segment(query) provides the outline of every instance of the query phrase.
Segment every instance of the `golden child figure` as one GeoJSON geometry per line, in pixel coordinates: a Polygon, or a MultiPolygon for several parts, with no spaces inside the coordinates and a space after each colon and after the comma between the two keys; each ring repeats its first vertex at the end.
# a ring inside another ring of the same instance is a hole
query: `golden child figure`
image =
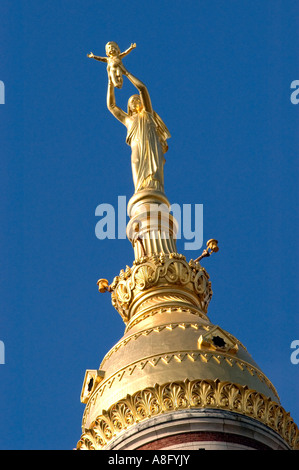
{"type": "Polygon", "coordinates": [[[105,48],[107,57],[95,56],[91,51],[87,56],[94,59],[102,62],[107,63],[107,68],[108,74],[114,86],[118,88],[122,88],[123,83],[122,70],[121,65],[122,67],[122,58],[129,54],[136,47],[136,43],[132,43],[130,47],[125,51],[121,52],[119,47],[117,43],[111,41],[106,44],[105,48]]]}

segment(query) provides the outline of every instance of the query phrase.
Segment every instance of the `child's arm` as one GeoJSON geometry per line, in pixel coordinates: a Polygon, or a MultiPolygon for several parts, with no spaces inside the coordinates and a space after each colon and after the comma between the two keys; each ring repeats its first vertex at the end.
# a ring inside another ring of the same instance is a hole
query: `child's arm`
{"type": "Polygon", "coordinates": [[[91,58],[95,58],[93,59],[103,62],[107,62],[107,58],[105,57],[95,56],[91,51],[88,55],[87,53],[87,57],[91,58]]]}
{"type": "Polygon", "coordinates": [[[129,54],[135,47],[136,49],[136,43],[132,43],[130,47],[125,51],[119,54],[120,58],[122,58],[129,54]]]}

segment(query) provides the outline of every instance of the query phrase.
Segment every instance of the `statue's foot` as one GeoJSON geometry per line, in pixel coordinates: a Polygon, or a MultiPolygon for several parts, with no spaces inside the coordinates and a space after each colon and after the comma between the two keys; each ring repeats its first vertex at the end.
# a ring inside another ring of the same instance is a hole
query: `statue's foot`
{"type": "Polygon", "coordinates": [[[116,77],[118,78],[114,80],[114,86],[117,88],[121,89],[123,85],[123,78],[121,77],[116,77]]]}

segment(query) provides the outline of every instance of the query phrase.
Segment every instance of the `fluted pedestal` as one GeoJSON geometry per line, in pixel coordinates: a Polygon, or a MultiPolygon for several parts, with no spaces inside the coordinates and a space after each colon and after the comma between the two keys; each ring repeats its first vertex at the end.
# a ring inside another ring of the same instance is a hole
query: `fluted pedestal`
{"type": "Polygon", "coordinates": [[[135,193],[128,203],[128,214],[130,218],[127,228],[127,236],[133,245],[135,256],[135,260],[147,255],[163,253],[168,254],[176,252],[176,244],[175,240],[177,232],[177,223],[170,211],[170,204],[164,193],[154,190],[144,190],[135,193]]]}

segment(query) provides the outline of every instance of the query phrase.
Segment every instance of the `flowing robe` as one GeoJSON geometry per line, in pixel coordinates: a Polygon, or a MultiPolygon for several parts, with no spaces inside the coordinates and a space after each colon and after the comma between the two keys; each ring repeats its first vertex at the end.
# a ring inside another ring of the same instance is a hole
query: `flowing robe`
{"type": "Polygon", "coordinates": [[[164,191],[164,165],[165,161],[164,154],[167,150],[167,145],[166,140],[170,137],[170,133],[162,120],[155,112],[151,113],[143,109],[142,111],[131,116],[131,120],[128,129],[126,143],[131,146],[132,152],[131,156],[133,177],[135,188],[135,192],[149,188],[164,191]]]}

